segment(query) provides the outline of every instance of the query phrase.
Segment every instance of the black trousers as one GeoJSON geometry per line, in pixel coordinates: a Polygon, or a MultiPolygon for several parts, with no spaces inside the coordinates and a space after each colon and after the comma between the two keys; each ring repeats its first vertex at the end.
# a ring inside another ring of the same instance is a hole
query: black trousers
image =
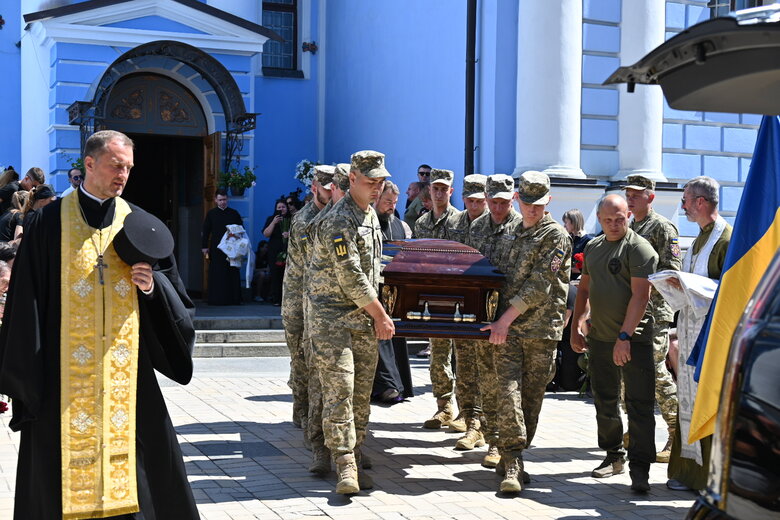
{"type": "Polygon", "coordinates": [[[390,340],[378,340],[378,362],[372,392],[372,396],[377,396],[389,388],[394,388],[405,398],[413,397],[413,390],[410,367],[408,356],[406,339],[401,337],[395,337],[390,340]]]}
{"type": "Polygon", "coordinates": [[[614,342],[602,342],[588,338],[589,354],[589,369],[592,389],[597,416],[598,438],[599,447],[607,451],[608,455],[616,457],[625,455],[622,445],[623,428],[619,406],[621,386],[621,377],[625,385],[625,403],[628,416],[628,430],[629,436],[628,459],[632,466],[647,467],[656,460],[654,403],[655,399],[655,377],[652,342],[631,342],[631,361],[621,367],[615,365],[613,359],[614,342]]]}

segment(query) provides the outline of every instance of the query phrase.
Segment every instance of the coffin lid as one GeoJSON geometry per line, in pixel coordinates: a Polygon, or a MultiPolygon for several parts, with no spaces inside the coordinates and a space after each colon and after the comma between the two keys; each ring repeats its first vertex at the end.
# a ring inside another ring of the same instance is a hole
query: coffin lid
{"type": "Polygon", "coordinates": [[[387,262],[383,271],[384,276],[395,273],[415,274],[425,278],[431,275],[502,278],[503,274],[497,269],[481,254],[475,249],[458,242],[438,239],[409,239],[386,242],[383,247],[383,262],[387,262]]]}

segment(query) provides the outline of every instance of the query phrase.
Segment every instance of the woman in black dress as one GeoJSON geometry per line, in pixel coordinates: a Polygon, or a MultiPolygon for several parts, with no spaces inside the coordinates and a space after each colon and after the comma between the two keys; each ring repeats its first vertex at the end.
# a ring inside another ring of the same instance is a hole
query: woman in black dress
{"type": "Polygon", "coordinates": [[[282,293],[282,287],[287,251],[289,232],[292,220],[288,210],[288,206],[285,199],[279,199],[275,206],[275,213],[267,218],[263,230],[263,235],[269,240],[268,251],[268,261],[270,268],[270,298],[272,303],[277,306],[281,305],[282,293]]]}

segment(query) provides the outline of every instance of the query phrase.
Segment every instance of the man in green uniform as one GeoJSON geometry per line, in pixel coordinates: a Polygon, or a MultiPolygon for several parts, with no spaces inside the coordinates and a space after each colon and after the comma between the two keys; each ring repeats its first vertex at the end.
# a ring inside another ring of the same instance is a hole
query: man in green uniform
{"type": "MultiPolygon", "coordinates": [[[[502,174],[488,176],[486,183],[487,202],[489,213],[476,218],[470,227],[467,245],[475,248],[495,266],[506,266],[521,218],[520,214],[511,206],[515,196],[513,177],[502,174]]],[[[485,467],[495,468],[500,460],[498,444],[499,437],[497,401],[498,397],[498,382],[493,362],[493,346],[486,340],[474,340],[477,355],[479,378],[479,391],[481,395],[484,418],[481,428],[485,439],[489,444],[489,449],[482,463],[485,467]]]]}
{"type": "MultiPolygon", "coordinates": [[[[468,340],[454,340],[456,363],[456,396],[460,412],[458,418],[449,424],[455,429],[466,433],[457,440],[455,448],[461,450],[468,450],[485,445],[484,437],[480,429],[480,418],[482,411],[481,399],[478,386],[477,352],[475,342],[468,340]]],[[[452,216],[447,224],[450,240],[466,243],[472,222],[477,218],[488,213],[485,192],[486,175],[473,174],[464,177],[462,194],[465,210],[452,216]]]]}
{"type": "Polygon", "coordinates": [[[571,241],[566,230],[555,221],[545,209],[550,200],[550,181],[546,174],[536,171],[527,171],[521,175],[518,191],[522,222],[516,227],[514,240],[509,241],[509,251],[500,264],[494,264],[507,275],[499,297],[498,319],[480,330],[489,330],[499,398],[497,404],[498,414],[499,444],[503,463],[504,479],[499,486],[501,492],[520,492],[524,478],[522,452],[529,447],[534,437],[547,384],[552,380],[556,347],[562,336],[571,262],[571,241]]]}
{"type": "MultiPolygon", "coordinates": [[[[447,425],[454,419],[452,400],[454,385],[454,379],[451,366],[453,343],[451,339],[431,338],[430,374],[434,396],[437,402],[437,412],[429,419],[424,422],[423,427],[429,429],[437,429],[447,425]]],[[[431,185],[430,189],[433,206],[431,211],[423,215],[416,221],[413,236],[417,238],[438,239],[449,239],[447,224],[450,218],[457,214],[458,210],[449,203],[453,190],[452,185],[454,178],[454,174],[451,170],[433,169],[430,171],[431,185]]]]}
{"type": "Polygon", "coordinates": [[[303,343],[307,373],[308,391],[308,413],[307,430],[303,433],[308,436],[312,449],[312,463],[308,470],[320,476],[326,476],[331,471],[331,455],[325,443],[322,421],[322,388],[320,382],[319,373],[313,359],[311,329],[309,324],[310,316],[310,305],[307,293],[311,257],[310,252],[311,246],[319,228],[319,224],[331,208],[344,197],[349,188],[349,164],[341,163],[334,168],[333,179],[331,186],[331,199],[324,208],[311,219],[302,232],[307,238],[301,241],[302,256],[304,264],[302,285],[304,289],[303,304],[303,318],[304,322],[303,343]]]}
{"type": "MultiPolygon", "coordinates": [[[[653,210],[652,203],[655,197],[655,181],[640,175],[631,175],[626,178],[627,185],[623,187],[626,193],[627,205],[634,217],[629,227],[649,242],[658,255],[657,271],[668,270],[681,270],[681,256],[678,230],[672,222],[653,210]]],[[[658,291],[653,288],[651,292],[651,303],[654,321],[653,346],[656,383],[656,399],[663,418],[667,425],[669,436],[666,444],[656,457],[657,462],[668,463],[673,438],[677,423],[677,387],[673,377],[667,368],[666,361],[669,348],[669,329],[674,317],[672,309],[658,291]]]]}
{"type": "Polygon", "coordinates": [[[307,428],[308,406],[308,378],[302,336],[304,327],[303,308],[303,274],[305,258],[302,248],[308,237],[304,230],[317,213],[330,201],[334,166],[318,165],[315,169],[315,174],[311,187],[313,198],[293,218],[289,234],[287,262],[283,284],[283,295],[281,313],[287,345],[291,356],[289,385],[293,392],[293,422],[303,428],[305,444],[309,444],[307,428]]]}
{"type": "Polygon", "coordinates": [[[394,333],[394,324],[377,298],[382,243],[380,225],[372,204],[381,194],[385,178],[390,176],[384,165],[384,155],[374,151],[361,151],[352,155],[349,192],[322,218],[311,248],[311,262],[308,274],[312,347],[312,354],[319,373],[323,397],[323,426],[325,443],[336,463],[338,475],[337,494],[352,494],[360,491],[355,453],[365,438],[370,408],[370,396],[377,359],[377,340],[391,339],[394,333]]]}
{"type": "MultiPolygon", "coordinates": [[[[686,364],[704,321],[689,309],[683,308],[680,312],[678,320],[679,356],[677,381],[679,400],[678,426],[673,443],[669,462],[667,487],[676,490],[702,490],[706,487],[712,440],[712,435],[692,444],[688,444],[691,417],[698,383],[694,380],[694,367],[686,364]]],[[[697,224],[701,229],[699,234],[686,254],[681,270],[717,280],[721,277],[726,254],[731,237],[732,227],[719,215],[718,208],[720,186],[716,180],[703,176],[692,179],[685,185],[682,201],[682,207],[688,220],[697,224]]]]}
{"type": "Polygon", "coordinates": [[[607,452],[606,458],[592,473],[592,477],[603,478],[624,472],[625,453],[622,446],[623,428],[618,405],[621,379],[625,382],[625,401],[628,414],[630,441],[628,452],[632,490],[645,493],[650,489],[648,480],[650,464],[655,461],[654,430],[655,426],[654,409],[655,382],[652,343],[653,336],[651,311],[648,307],[651,287],[648,276],[656,272],[657,256],[650,243],[629,228],[629,211],[625,200],[618,195],[608,195],[599,202],[597,216],[605,234],[590,241],[584,252],[584,263],[572,319],[571,344],[576,352],[589,351],[589,371],[596,410],[599,446],[607,452]],[[591,312],[591,327],[586,341],[583,335],[589,305],[591,312]]]}

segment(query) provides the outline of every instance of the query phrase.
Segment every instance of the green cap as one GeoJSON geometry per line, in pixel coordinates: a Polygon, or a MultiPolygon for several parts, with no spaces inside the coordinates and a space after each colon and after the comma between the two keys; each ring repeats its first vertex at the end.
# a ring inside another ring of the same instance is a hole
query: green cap
{"type": "Polygon", "coordinates": [[[335,169],[333,182],[340,190],[344,192],[348,191],[350,186],[349,177],[349,173],[351,168],[350,164],[344,163],[340,163],[336,165],[335,169]]]}
{"type": "Polygon", "coordinates": [[[441,169],[435,169],[431,169],[430,180],[431,184],[438,183],[446,184],[448,186],[452,186],[454,178],[454,172],[449,170],[441,169]]]}
{"type": "Polygon", "coordinates": [[[330,190],[332,187],[335,171],[335,167],[330,165],[315,165],[315,170],[314,179],[316,179],[324,189],[330,190]]]}
{"type": "Polygon", "coordinates": [[[651,179],[648,178],[641,175],[636,174],[634,175],[630,175],[626,177],[626,185],[622,186],[622,189],[646,190],[647,189],[651,190],[655,190],[655,182],[651,179]]]}
{"type": "Polygon", "coordinates": [[[487,177],[485,190],[488,198],[499,198],[508,200],[512,200],[514,193],[514,181],[512,177],[505,174],[495,174],[487,177]]]}
{"type": "Polygon", "coordinates": [[[487,176],[479,174],[472,174],[464,177],[462,195],[465,198],[476,198],[485,199],[485,191],[487,176]]]}
{"type": "Polygon", "coordinates": [[[351,170],[357,170],[367,177],[372,178],[386,178],[392,175],[386,170],[384,161],[385,155],[379,152],[370,150],[365,150],[354,153],[351,157],[351,170]]]}
{"type": "Polygon", "coordinates": [[[538,171],[527,171],[520,175],[518,189],[519,199],[526,204],[539,205],[546,205],[550,200],[550,181],[547,175],[538,171]]]}

